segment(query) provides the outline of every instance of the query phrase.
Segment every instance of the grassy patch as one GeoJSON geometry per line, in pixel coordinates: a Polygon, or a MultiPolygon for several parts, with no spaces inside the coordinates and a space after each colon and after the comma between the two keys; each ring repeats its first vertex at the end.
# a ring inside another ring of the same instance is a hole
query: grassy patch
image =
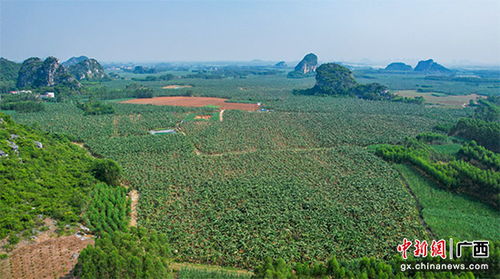
{"type": "Polygon", "coordinates": [[[497,211],[480,202],[443,190],[434,185],[435,184],[410,167],[405,165],[394,165],[409,183],[412,190],[417,197],[423,208],[423,216],[425,221],[436,235],[443,238],[450,237],[469,240],[474,239],[499,239],[500,235],[500,213],[497,211]]]}
{"type": "Polygon", "coordinates": [[[413,98],[419,96],[424,98],[426,103],[431,104],[435,104],[444,106],[452,108],[461,108],[465,105],[469,103],[470,100],[477,100],[483,97],[476,94],[460,95],[447,95],[442,93],[434,92],[418,92],[415,90],[400,90],[394,94],[405,97],[411,97],[413,98]]]}
{"type": "Polygon", "coordinates": [[[445,154],[451,155],[455,155],[460,149],[461,148],[461,144],[452,143],[452,144],[435,145],[431,145],[433,149],[440,153],[445,154]]]}
{"type": "Polygon", "coordinates": [[[216,279],[247,279],[251,278],[251,274],[246,274],[230,273],[220,270],[208,270],[198,269],[186,268],[180,270],[177,275],[177,279],[203,279],[207,278],[216,279]]]}

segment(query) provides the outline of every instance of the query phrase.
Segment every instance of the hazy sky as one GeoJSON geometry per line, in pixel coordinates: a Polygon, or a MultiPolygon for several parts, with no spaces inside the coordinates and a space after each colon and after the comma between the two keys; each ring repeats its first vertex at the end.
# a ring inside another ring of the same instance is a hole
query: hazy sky
{"type": "Polygon", "coordinates": [[[309,52],[317,53],[321,61],[361,61],[365,59],[380,63],[395,60],[413,63],[420,59],[433,58],[439,62],[451,64],[468,62],[500,65],[500,0],[379,0],[283,1],[273,0],[261,1],[239,0],[228,1],[210,0],[166,1],[116,0],[103,1],[75,0],[42,0],[36,1],[14,0],[0,0],[0,56],[19,61],[31,56],[45,57],[51,55],[63,59],[78,55],[86,55],[104,61],[198,61],[233,60],[240,61],[256,59],[296,61],[309,52]]]}

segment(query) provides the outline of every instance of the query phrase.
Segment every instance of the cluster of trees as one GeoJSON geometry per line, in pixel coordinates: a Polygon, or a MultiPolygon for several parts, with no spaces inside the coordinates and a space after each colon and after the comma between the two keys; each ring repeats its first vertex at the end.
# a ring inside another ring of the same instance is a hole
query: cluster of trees
{"type": "Polygon", "coordinates": [[[90,101],[88,102],[77,102],[76,105],[79,109],[83,110],[85,115],[97,115],[108,114],[112,114],[114,113],[114,109],[110,104],[106,104],[102,102],[94,101],[90,101]]]}
{"type": "Polygon", "coordinates": [[[117,99],[127,97],[132,97],[133,92],[121,90],[122,89],[111,89],[105,86],[96,86],[92,87],[84,87],[82,91],[82,96],[85,96],[92,99],[100,100],[104,100],[117,99]]]}
{"type": "Polygon", "coordinates": [[[14,110],[14,111],[22,113],[35,112],[43,111],[44,109],[44,104],[38,101],[17,101],[15,102],[1,102],[0,105],[0,109],[3,110],[14,110]]]}
{"type": "Polygon", "coordinates": [[[115,186],[110,186],[103,183],[99,183],[94,186],[89,196],[89,203],[83,218],[85,223],[95,235],[101,236],[105,233],[111,233],[118,230],[125,230],[128,224],[130,209],[130,202],[127,198],[125,187],[115,186]]]}
{"type": "Polygon", "coordinates": [[[37,98],[35,94],[31,93],[24,93],[20,94],[11,94],[2,96],[0,100],[0,110],[13,110],[17,112],[25,113],[30,112],[38,112],[44,110],[44,106],[42,102],[37,98]]]}
{"type": "Polygon", "coordinates": [[[312,95],[316,94],[329,95],[351,95],[353,89],[357,86],[357,82],[355,80],[351,71],[347,68],[335,63],[326,63],[318,67],[316,71],[316,83],[314,87],[309,91],[312,95]]]}
{"type": "Polygon", "coordinates": [[[499,202],[500,188],[500,173],[490,169],[482,169],[466,161],[460,160],[452,160],[448,162],[433,162],[431,153],[436,152],[428,148],[421,148],[413,144],[411,138],[405,146],[399,145],[384,145],[377,147],[375,153],[386,160],[401,163],[410,163],[436,180],[446,189],[451,191],[465,193],[493,206],[498,208],[500,206],[499,202]]]}
{"type": "Polygon", "coordinates": [[[163,234],[161,234],[141,228],[132,228],[122,231],[116,231],[110,234],[104,234],[102,238],[97,239],[94,247],[90,246],[81,251],[77,264],[74,270],[74,275],[82,279],[89,279],[100,278],[104,279],[111,278],[168,278],[169,272],[168,267],[170,255],[171,255],[167,237],[163,234]]]}
{"type": "Polygon", "coordinates": [[[474,118],[480,119],[485,121],[496,122],[500,122],[500,96],[489,96],[486,100],[480,99],[478,100],[477,104],[471,104],[476,108],[474,112],[474,118]]]}
{"type": "Polygon", "coordinates": [[[116,186],[120,185],[121,167],[114,161],[110,159],[96,159],[93,163],[91,170],[95,177],[99,180],[109,185],[116,186]]]}
{"type": "Polygon", "coordinates": [[[193,73],[183,76],[183,78],[194,79],[196,78],[201,79],[212,79],[235,78],[245,78],[250,75],[275,75],[281,73],[282,71],[275,69],[270,69],[265,67],[257,66],[227,66],[223,67],[214,67],[207,69],[197,70],[193,70],[193,73]]]}
{"type": "Polygon", "coordinates": [[[137,81],[168,81],[172,80],[176,78],[176,76],[172,74],[162,74],[164,75],[157,76],[149,75],[144,78],[132,78],[132,80],[137,81]]]}
{"type": "Polygon", "coordinates": [[[310,72],[304,74],[303,72],[297,71],[292,71],[287,74],[287,78],[297,79],[302,78],[312,77],[315,76],[316,73],[314,71],[310,71],[310,72]]]}
{"type": "Polygon", "coordinates": [[[313,88],[302,90],[295,90],[294,94],[311,95],[342,96],[354,96],[362,99],[373,100],[390,100],[409,103],[423,103],[423,99],[413,99],[398,97],[389,92],[387,87],[378,83],[360,84],[355,80],[351,70],[345,67],[335,63],[328,63],[320,65],[316,70],[316,83],[313,88]]]}
{"type": "Polygon", "coordinates": [[[448,163],[455,171],[453,174],[457,182],[453,187],[455,191],[463,191],[498,208],[500,207],[500,172],[489,170],[483,170],[467,162],[455,160],[448,163]]]}
{"type": "Polygon", "coordinates": [[[340,261],[333,257],[325,262],[286,263],[283,259],[276,259],[266,258],[262,264],[256,268],[254,278],[263,279],[294,279],[335,278],[396,278],[400,279],[407,278],[464,278],[468,279],[473,278],[488,278],[496,276],[498,269],[499,252],[498,243],[491,243],[490,251],[490,258],[481,260],[473,259],[471,253],[464,253],[460,259],[444,260],[438,257],[415,258],[411,257],[406,260],[402,260],[401,256],[396,256],[389,260],[383,260],[365,257],[351,261],[340,261]],[[460,265],[461,264],[467,265],[471,262],[488,264],[491,269],[481,270],[475,270],[474,272],[457,269],[450,271],[430,271],[432,270],[420,271],[416,269],[401,271],[401,264],[409,264],[413,266],[418,263],[439,265],[444,264],[460,265]]]}
{"type": "Polygon", "coordinates": [[[416,136],[417,140],[425,142],[431,144],[443,144],[448,142],[448,137],[445,135],[438,133],[428,132],[425,132],[421,133],[416,136]]]}
{"type": "Polygon", "coordinates": [[[155,93],[153,89],[139,84],[134,83],[126,86],[125,91],[127,96],[138,98],[151,98],[155,96],[155,93]]]}
{"type": "Polygon", "coordinates": [[[496,171],[500,171],[500,155],[485,148],[479,145],[474,141],[472,141],[462,146],[457,155],[458,155],[460,159],[470,162],[476,165],[481,168],[486,169],[490,169],[496,171]]]}
{"type": "Polygon", "coordinates": [[[82,96],[85,96],[95,100],[106,100],[124,98],[149,98],[154,97],[158,94],[151,88],[137,83],[133,83],[126,86],[125,89],[111,89],[105,86],[91,87],[85,88],[82,92],[82,96]]]}
{"type": "Polygon", "coordinates": [[[394,96],[392,99],[392,101],[397,102],[407,103],[414,104],[423,104],[425,100],[424,97],[420,96],[417,96],[413,98],[400,96],[394,96]]]}
{"type": "Polygon", "coordinates": [[[475,141],[486,148],[495,152],[500,152],[500,122],[492,122],[479,119],[468,118],[464,118],[459,120],[453,128],[449,131],[449,135],[456,136],[475,141]]]}
{"type": "Polygon", "coordinates": [[[150,68],[142,66],[136,66],[132,69],[128,69],[124,68],[123,70],[126,72],[131,72],[135,74],[153,74],[157,72],[158,71],[154,68],[150,68]]]}

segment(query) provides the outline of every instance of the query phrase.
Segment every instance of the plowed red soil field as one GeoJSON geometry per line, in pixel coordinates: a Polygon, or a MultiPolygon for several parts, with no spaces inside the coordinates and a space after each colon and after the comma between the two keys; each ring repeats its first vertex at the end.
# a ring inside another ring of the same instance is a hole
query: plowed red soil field
{"type": "Polygon", "coordinates": [[[240,103],[234,103],[226,102],[227,99],[222,98],[208,97],[188,97],[178,96],[176,97],[166,97],[144,98],[134,99],[121,102],[122,103],[142,104],[163,105],[173,106],[196,107],[201,107],[205,106],[210,105],[220,106],[221,109],[228,110],[236,110],[255,111],[260,107],[256,104],[240,103]]]}
{"type": "Polygon", "coordinates": [[[37,243],[21,247],[13,251],[5,263],[0,266],[5,269],[0,272],[0,277],[5,278],[31,278],[35,279],[40,278],[59,278],[67,275],[73,268],[77,262],[78,256],[81,250],[87,246],[94,243],[94,239],[87,239],[83,240],[73,235],[71,236],[65,236],[54,238],[37,243]]]}

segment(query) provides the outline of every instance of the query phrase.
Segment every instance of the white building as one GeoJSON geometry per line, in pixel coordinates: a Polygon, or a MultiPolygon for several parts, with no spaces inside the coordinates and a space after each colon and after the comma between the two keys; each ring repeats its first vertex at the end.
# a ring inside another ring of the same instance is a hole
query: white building
{"type": "Polygon", "coordinates": [[[40,98],[55,98],[55,93],[53,92],[45,92],[44,94],[40,95],[40,98]]]}

